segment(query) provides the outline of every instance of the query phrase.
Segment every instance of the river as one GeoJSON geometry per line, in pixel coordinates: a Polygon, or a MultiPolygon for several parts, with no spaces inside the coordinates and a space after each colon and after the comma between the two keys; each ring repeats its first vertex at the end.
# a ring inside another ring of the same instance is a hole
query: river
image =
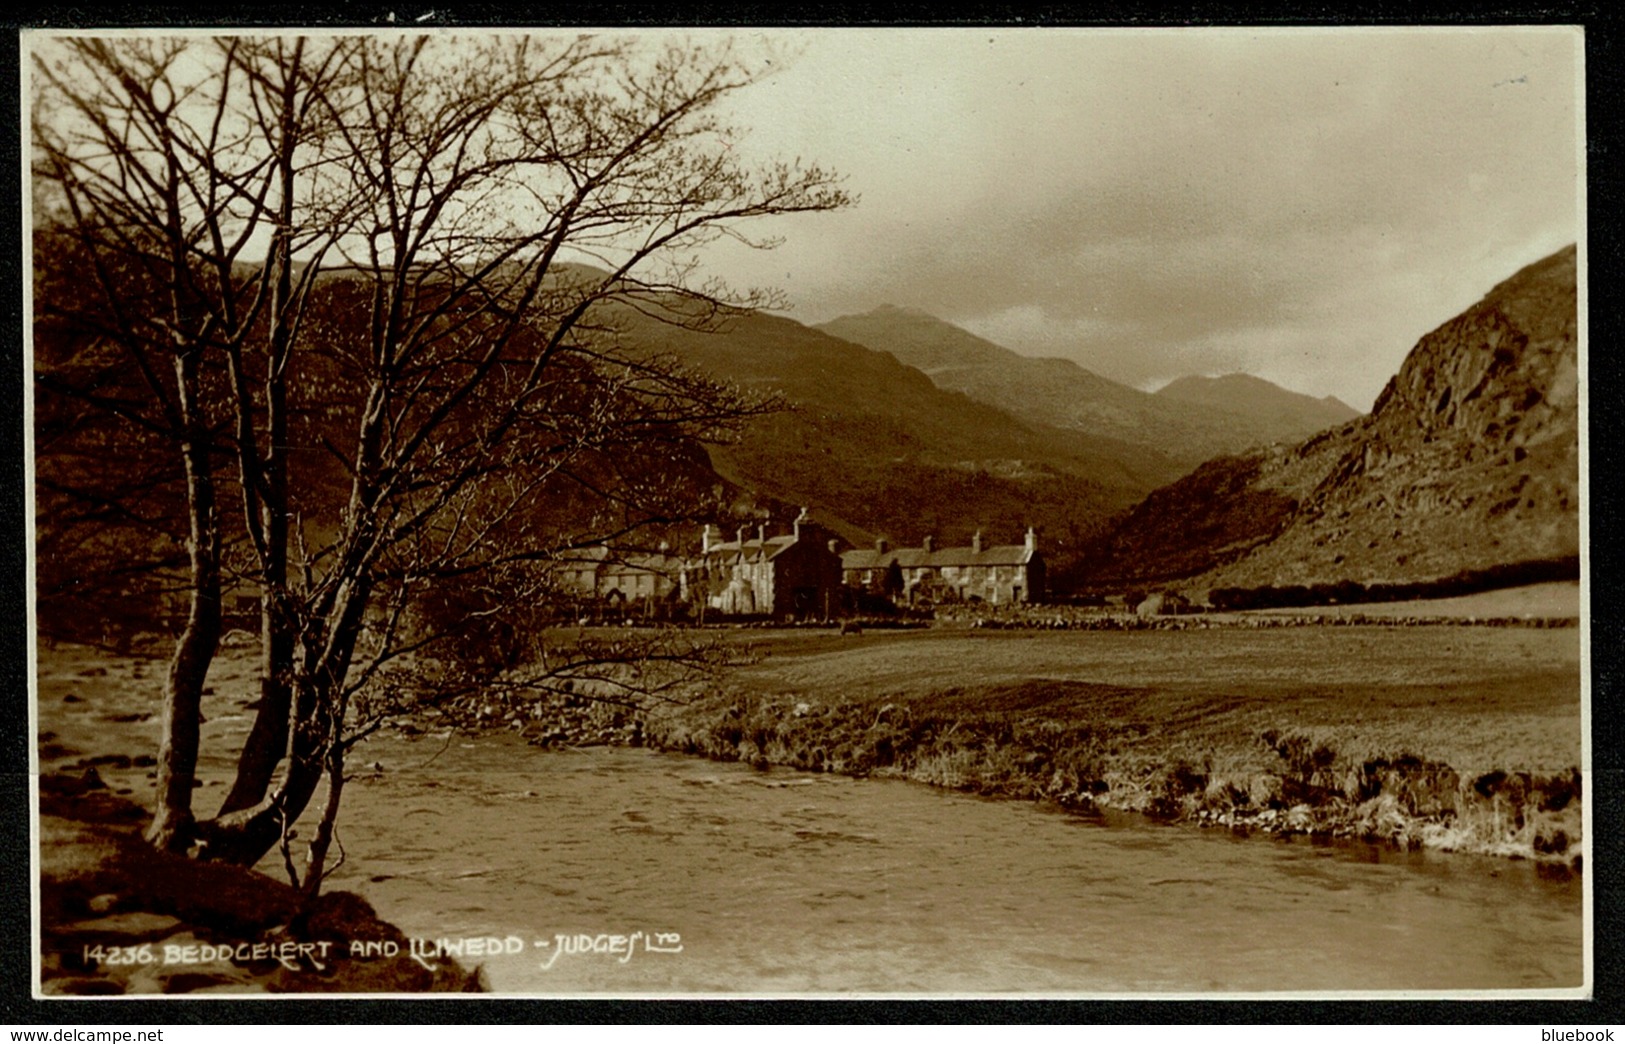
{"type": "Polygon", "coordinates": [[[771,771],[619,747],[545,752],[505,736],[412,739],[378,736],[359,752],[356,780],[346,789],[341,831],[347,858],[328,886],[363,892],[385,917],[420,939],[494,938],[524,952],[476,958],[497,993],[650,995],[989,994],[1094,995],[1227,992],[1549,990],[1581,986],[1584,930],[1582,878],[1516,861],[1229,834],[1126,817],[1085,817],[1016,802],[986,800],[902,782],[771,771]]]}

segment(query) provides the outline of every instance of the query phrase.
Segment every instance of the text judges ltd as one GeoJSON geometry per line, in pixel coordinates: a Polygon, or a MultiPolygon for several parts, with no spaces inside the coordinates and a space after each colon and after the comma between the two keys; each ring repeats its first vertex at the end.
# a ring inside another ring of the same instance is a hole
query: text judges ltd
{"type": "MultiPolygon", "coordinates": [[[[675,954],[683,952],[680,932],[647,932],[639,930],[628,933],[592,933],[556,934],[550,939],[534,939],[529,948],[546,955],[540,966],[546,971],[562,956],[601,956],[614,958],[624,965],[638,953],[675,954]]],[[[521,955],[527,951],[525,940],[515,934],[504,937],[486,936],[429,939],[415,938],[408,939],[408,955],[426,967],[438,959],[521,955]]],[[[369,944],[369,949],[353,955],[367,957],[396,955],[399,947],[377,948],[379,944],[369,944]]]]}

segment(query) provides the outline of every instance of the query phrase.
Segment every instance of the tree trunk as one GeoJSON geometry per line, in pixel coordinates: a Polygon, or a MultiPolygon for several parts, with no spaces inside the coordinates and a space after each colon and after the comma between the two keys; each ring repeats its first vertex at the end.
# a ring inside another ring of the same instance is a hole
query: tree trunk
{"type": "Polygon", "coordinates": [[[321,816],[309,846],[303,889],[307,899],[317,897],[326,873],[326,857],[335,835],[336,824],[344,783],[345,747],[343,741],[343,720],[345,709],[342,699],[328,749],[328,789],[321,816]]]}
{"type": "Polygon", "coordinates": [[[207,674],[218,646],[221,626],[221,586],[219,538],[208,442],[197,414],[198,361],[196,353],[184,352],[176,358],[180,410],[187,430],[184,453],[190,531],[189,546],[191,585],[187,625],[178,640],[165,685],[157,776],[157,808],[146,838],[157,847],[185,852],[193,840],[192,798],[199,745],[200,705],[207,674]]]}
{"type": "MultiPolygon", "coordinates": [[[[261,570],[261,667],[259,708],[239,757],[236,776],[220,810],[221,815],[255,806],[265,798],[278,766],[288,751],[296,622],[292,614],[287,586],[288,561],[287,394],[289,360],[293,342],[292,261],[287,229],[292,227],[295,176],[292,167],[293,116],[295,81],[290,76],[283,103],[282,146],[278,164],[281,187],[278,230],[270,247],[269,262],[275,266],[264,389],[267,440],[262,461],[243,460],[246,490],[253,464],[265,482],[262,496],[245,504],[245,522],[263,535],[261,570]]],[[[252,405],[239,395],[240,423],[245,423],[252,405]]],[[[295,44],[294,62],[297,66],[305,41],[295,44]]],[[[253,443],[244,439],[239,453],[250,454],[253,443]]]]}
{"type": "Polygon", "coordinates": [[[278,380],[274,389],[268,384],[270,441],[264,466],[268,494],[260,505],[260,522],[267,546],[261,574],[261,652],[259,708],[249,734],[240,753],[236,777],[219,811],[221,815],[253,807],[263,800],[288,749],[294,682],[294,655],[297,621],[292,610],[287,583],[288,557],[288,529],[286,457],[282,446],[286,443],[285,386],[278,380]]]}
{"type": "Polygon", "coordinates": [[[286,620],[285,595],[274,594],[269,588],[262,593],[260,692],[257,713],[240,754],[235,779],[219,811],[222,815],[254,807],[264,799],[275,776],[276,769],[288,752],[293,690],[292,682],[294,641],[293,626],[286,620]]]}
{"type": "Polygon", "coordinates": [[[310,650],[299,671],[292,727],[292,747],[284,780],[274,792],[254,805],[197,824],[198,835],[208,842],[207,858],[251,866],[279,843],[284,823],[295,823],[309,805],[328,765],[331,744],[342,741],[344,723],[334,718],[343,712],[343,690],[369,598],[369,584],[360,580],[351,583],[335,607],[337,617],[326,641],[320,648],[310,650]]]}

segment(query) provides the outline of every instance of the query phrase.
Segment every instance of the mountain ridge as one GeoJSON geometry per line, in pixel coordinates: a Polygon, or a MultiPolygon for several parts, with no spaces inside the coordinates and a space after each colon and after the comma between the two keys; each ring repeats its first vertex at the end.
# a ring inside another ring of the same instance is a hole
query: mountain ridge
{"type": "Polygon", "coordinates": [[[1212,401],[1187,401],[1176,395],[1150,394],[1109,379],[1065,358],[1024,356],[920,310],[887,305],[862,314],[843,316],[814,327],[833,335],[889,354],[927,374],[939,386],[1004,409],[1021,418],[1059,428],[1087,431],[1149,446],[1190,468],[1215,455],[1282,440],[1294,441],[1347,418],[1348,414],[1305,405],[1316,401],[1256,379],[1279,392],[1279,402],[1262,409],[1255,400],[1226,408],[1212,401]]]}

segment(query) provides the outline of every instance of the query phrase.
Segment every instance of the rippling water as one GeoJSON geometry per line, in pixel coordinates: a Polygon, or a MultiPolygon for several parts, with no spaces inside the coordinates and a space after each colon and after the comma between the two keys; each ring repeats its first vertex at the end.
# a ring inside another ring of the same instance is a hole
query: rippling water
{"type": "Polygon", "coordinates": [[[501,736],[472,741],[381,739],[365,749],[384,769],[347,787],[342,818],[348,860],[330,886],[362,890],[384,915],[415,937],[513,937],[527,950],[483,959],[492,988],[507,993],[953,993],[1117,994],[1132,991],[1425,991],[1572,987],[1582,982],[1582,890],[1579,878],[1554,879],[1527,863],[1251,838],[1130,819],[1108,822],[901,783],[749,768],[624,748],[545,753],[501,736]],[[554,952],[584,933],[615,952],[554,952]],[[675,933],[661,949],[647,948],[655,933],[675,933]]]}

